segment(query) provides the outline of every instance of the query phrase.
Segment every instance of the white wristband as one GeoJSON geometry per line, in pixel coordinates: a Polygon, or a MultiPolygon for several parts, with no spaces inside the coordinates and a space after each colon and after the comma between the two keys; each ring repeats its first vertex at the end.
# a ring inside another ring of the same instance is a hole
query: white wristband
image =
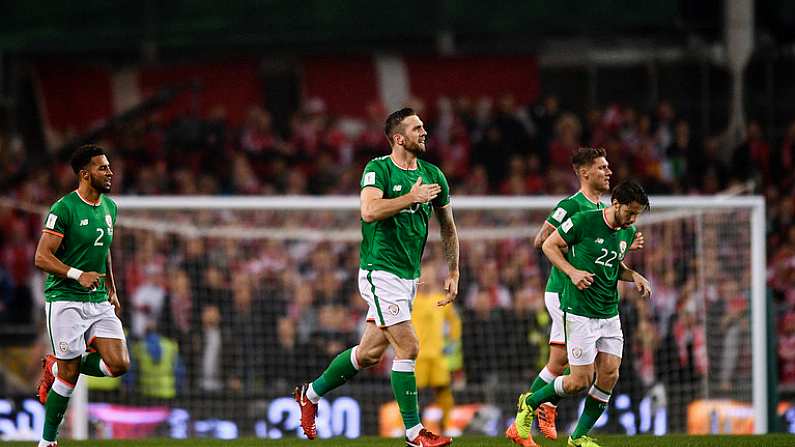
{"type": "Polygon", "coordinates": [[[82,275],[83,271],[75,268],[74,267],[70,267],[66,274],[67,277],[77,281],[80,277],[82,275]]]}

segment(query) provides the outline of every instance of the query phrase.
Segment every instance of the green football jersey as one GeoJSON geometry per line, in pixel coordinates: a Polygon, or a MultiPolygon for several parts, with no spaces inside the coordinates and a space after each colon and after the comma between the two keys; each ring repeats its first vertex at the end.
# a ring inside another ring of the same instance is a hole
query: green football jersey
{"type": "Polygon", "coordinates": [[[557,231],[569,246],[567,260],[577,269],[593,273],[593,283],[586,290],[579,290],[568,278],[561,302],[562,309],[566,312],[591,318],[607,319],[618,315],[619,295],[617,285],[619,279],[620,265],[633,241],[637,230],[634,225],[627,228],[615,229],[609,227],[605,219],[604,210],[593,210],[578,213],[562,223],[557,231]]]}
{"type": "Polygon", "coordinates": [[[438,167],[423,160],[417,160],[417,169],[407,170],[398,167],[388,155],[373,159],[366,165],[361,180],[361,188],[374,187],[383,191],[383,199],[393,199],[408,193],[418,178],[422,177],[422,184],[438,183],[441,187],[441,193],[430,203],[421,204],[417,203],[384,220],[369,222],[361,221],[362,231],[362,240],[360,248],[360,267],[364,270],[377,270],[389,272],[403,279],[415,279],[420,277],[420,263],[428,235],[428,226],[433,207],[443,207],[449,203],[449,188],[446,178],[438,167]]]}
{"type": "MultiPolygon", "coordinates": [[[[113,231],[117,213],[117,204],[102,194],[98,204],[93,205],[83,200],[75,190],[54,203],[45,219],[43,231],[62,237],[62,243],[54,255],[65,264],[83,271],[93,271],[106,274],[106,263],[113,236],[113,231]]],[[[46,302],[59,301],[77,301],[102,302],[108,299],[105,277],[99,279],[99,286],[94,290],[85,289],[78,281],[49,274],[45,281],[45,298],[46,302]]]]}
{"type": "MultiPolygon", "coordinates": [[[[584,195],[581,190],[575,194],[567,198],[560,201],[546,219],[547,222],[557,228],[568,218],[581,211],[600,209],[605,207],[604,203],[600,202],[594,203],[584,195]]],[[[547,282],[545,291],[562,294],[564,290],[566,282],[570,282],[568,277],[553,265],[547,282]]]]}

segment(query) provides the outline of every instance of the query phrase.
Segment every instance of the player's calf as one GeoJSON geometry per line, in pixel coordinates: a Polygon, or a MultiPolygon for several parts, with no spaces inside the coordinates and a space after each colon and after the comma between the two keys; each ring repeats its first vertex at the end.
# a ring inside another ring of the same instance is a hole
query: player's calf
{"type": "Polygon", "coordinates": [[[590,388],[593,384],[593,373],[583,373],[583,371],[572,371],[571,375],[563,376],[563,389],[567,395],[575,395],[583,392],[590,388]]]}

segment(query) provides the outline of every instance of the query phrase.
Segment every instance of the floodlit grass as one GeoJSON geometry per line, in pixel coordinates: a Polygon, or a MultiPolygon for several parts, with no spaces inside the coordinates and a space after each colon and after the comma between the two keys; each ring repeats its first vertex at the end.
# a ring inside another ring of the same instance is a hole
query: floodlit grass
{"type": "MultiPolygon", "coordinates": [[[[168,446],[203,447],[217,446],[242,447],[269,447],[273,446],[294,447],[347,447],[352,446],[401,447],[406,444],[400,439],[391,439],[367,437],[354,440],[339,438],[311,441],[292,438],[273,440],[252,439],[224,440],[194,439],[181,441],[168,439],[101,441],[59,441],[59,447],[121,447],[125,446],[164,447],[168,446]]],[[[660,437],[646,436],[636,436],[632,437],[612,435],[596,436],[598,442],[604,447],[760,447],[795,446],[795,435],[776,434],[760,436],[701,436],[673,435],[660,437]]],[[[499,446],[508,447],[514,444],[503,438],[465,436],[454,439],[453,447],[484,447],[499,446]]],[[[561,447],[566,445],[566,438],[562,437],[555,441],[548,441],[538,434],[534,439],[542,447],[561,447]]],[[[35,442],[7,442],[2,445],[31,447],[35,442]]]]}

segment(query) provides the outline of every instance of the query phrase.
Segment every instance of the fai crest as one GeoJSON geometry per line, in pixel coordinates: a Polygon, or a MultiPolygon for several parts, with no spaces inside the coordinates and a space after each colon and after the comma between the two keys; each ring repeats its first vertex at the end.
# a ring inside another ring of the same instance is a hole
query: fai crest
{"type": "Polygon", "coordinates": [[[582,349],[578,347],[574,347],[572,350],[572,354],[574,358],[580,359],[581,358],[583,353],[582,349]]]}
{"type": "Polygon", "coordinates": [[[387,309],[388,309],[389,313],[394,316],[397,316],[399,312],[399,308],[398,305],[394,304],[390,304],[387,309]]]}
{"type": "Polygon", "coordinates": [[[105,217],[105,221],[107,225],[109,228],[113,226],[113,224],[112,217],[108,214],[106,214],[105,217]]]}
{"type": "Polygon", "coordinates": [[[61,353],[67,353],[69,346],[67,342],[65,341],[60,341],[58,344],[58,348],[61,353]]]}
{"type": "Polygon", "coordinates": [[[625,253],[627,246],[627,242],[622,240],[619,245],[621,254],[625,253]]]}

